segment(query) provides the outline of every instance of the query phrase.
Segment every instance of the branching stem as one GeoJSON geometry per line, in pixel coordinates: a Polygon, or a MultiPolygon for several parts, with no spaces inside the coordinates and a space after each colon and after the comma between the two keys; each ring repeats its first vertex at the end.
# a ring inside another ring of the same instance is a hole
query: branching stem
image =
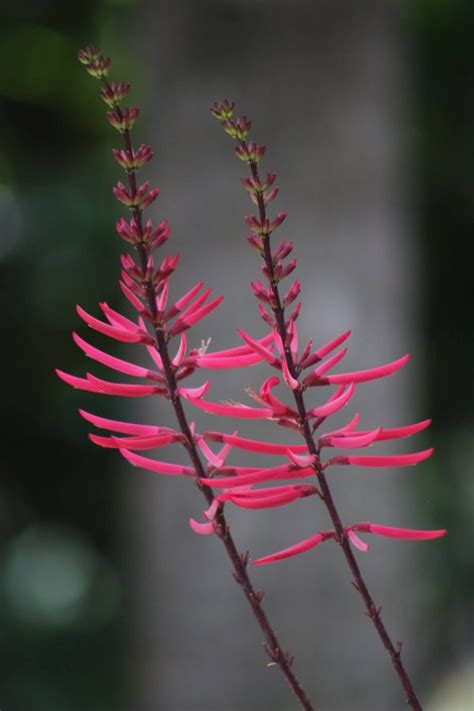
{"type": "MultiPolygon", "coordinates": [[[[279,667],[302,708],[306,711],[316,711],[303,688],[292,668],[293,656],[283,650],[261,603],[263,593],[254,589],[247,570],[248,556],[239,554],[221,507],[216,516],[216,533],[223,543],[233,567],[233,576],[242,589],[265,639],[264,646],[273,663],[279,667]]],[[[201,478],[208,476],[202,462],[184,410],[181,398],[178,392],[176,380],[168,349],[166,337],[158,319],[154,288],[151,278],[143,282],[146,292],[148,309],[153,318],[155,343],[163,363],[163,368],[167,382],[170,400],[181,432],[186,438],[185,446],[196,474],[196,483],[209,505],[213,502],[214,496],[211,488],[199,482],[201,478]]],[[[143,274],[145,274],[150,253],[144,243],[136,245],[143,274]]],[[[133,207],[132,213],[140,232],[143,232],[142,210],[138,207],[133,207]]],[[[135,172],[127,172],[130,191],[133,197],[136,195],[137,189],[135,172]]],[[[129,131],[127,128],[123,133],[124,148],[132,154],[133,148],[129,131]]],[[[115,111],[121,120],[123,116],[120,107],[116,105],[115,111]]],[[[103,77],[103,83],[106,88],[110,88],[109,82],[103,77]]]]}
{"type": "MultiPolygon", "coordinates": [[[[306,415],[307,411],[301,385],[293,393],[299,416],[299,424],[309,452],[316,456],[315,472],[319,485],[323,500],[336,532],[336,539],[340,546],[353,576],[353,585],[362,598],[368,616],[372,621],[381,640],[390,657],[392,664],[405,692],[407,703],[413,711],[423,710],[401,658],[401,644],[394,645],[381,618],[381,608],[376,605],[369,591],[353,552],[335,503],[326,477],[320,463],[317,447],[306,415]]],[[[274,266],[271,249],[270,238],[271,232],[262,234],[263,257],[268,274],[268,282],[271,289],[274,301],[273,311],[278,332],[284,346],[286,363],[291,376],[298,380],[299,373],[297,369],[289,346],[287,329],[282,302],[278,286],[278,280],[274,278],[274,266]]],[[[256,196],[261,225],[266,224],[267,212],[262,194],[258,192],[256,196]]],[[[253,179],[260,183],[257,162],[249,162],[253,179]]],[[[242,141],[241,146],[246,147],[242,141]]]]}

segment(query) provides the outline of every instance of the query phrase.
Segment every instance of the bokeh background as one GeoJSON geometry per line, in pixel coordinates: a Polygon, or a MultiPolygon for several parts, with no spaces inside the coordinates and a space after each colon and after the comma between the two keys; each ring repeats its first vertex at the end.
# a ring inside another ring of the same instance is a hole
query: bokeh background
{"type": "MultiPolygon", "coordinates": [[[[154,214],[168,217],[174,228],[174,248],[184,255],[175,293],[203,277],[226,297],[223,307],[194,338],[212,336],[217,348],[236,341],[235,327],[261,330],[247,286],[258,267],[245,242],[242,215],[248,211],[231,145],[207,112],[214,99],[229,94],[255,120],[257,140],[270,144],[266,168],[279,172],[280,203],[290,214],[284,236],[296,241],[304,289],[303,334],[322,342],[350,326],[354,328],[351,368],[375,365],[410,350],[414,356],[408,370],[389,383],[369,385],[357,397],[367,425],[395,425],[432,415],[435,423],[426,438],[403,444],[403,451],[435,443],[436,457],[408,473],[335,473],[334,485],[345,519],[449,528],[448,538],[432,544],[376,542],[361,563],[394,637],[405,639],[406,660],[429,711],[468,711],[474,707],[473,558],[472,551],[473,474],[472,269],[474,130],[474,6],[467,0],[418,0],[393,2],[326,0],[87,0],[73,4],[52,0],[20,0],[3,6],[0,33],[0,285],[2,300],[2,422],[4,440],[0,456],[0,706],[3,711],[233,711],[296,708],[275,670],[266,668],[259,635],[217,543],[193,536],[185,522],[202,508],[196,492],[123,465],[113,453],[93,449],[77,407],[112,416],[124,415],[124,404],[68,389],[52,375],[55,365],[82,375],[87,365],[70,340],[70,330],[80,328],[73,306],[78,302],[93,313],[99,299],[120,306],[117,283],[119,244],[112,225],[119,213],[110,186],[120,176],[109,153],[117,141],[91,79],[76,60],[78,48],[91,41],[113,57],[113,78],[129,80],[144,114],[135,135],[152,143],[157,157],[149,173],[163,191],[154,214]]],[[[331,547],[254,575],[284,641],[297,655],[297,670],[314,699],[332,711],[405,708],[397,683],[336,554],[331,547]]],[[[231,515],[237,541],[258,555],[286,546],[326,523],[307,505],[266,517],[231,515]]],[[[215,380],[220,395],[238,397],[246,385],[260,382],[263,370],[215,380]]],[[[132,402],[133,416],[162,423],[170,416],[157,403],[132,402]]],[[[198,420],[209,429],[218,426],[211,418],[198,420]]]]}

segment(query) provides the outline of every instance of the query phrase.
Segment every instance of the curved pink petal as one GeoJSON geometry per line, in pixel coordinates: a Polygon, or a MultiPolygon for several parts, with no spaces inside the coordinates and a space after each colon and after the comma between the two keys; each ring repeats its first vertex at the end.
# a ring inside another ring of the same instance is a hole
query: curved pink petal
{"type": "Polygon", "coordinates": [[[77,389],[98,393],[102,392],[99,388],[87,379],[81,378],[67,373],[61,370],[57,369],[55,371],[59,378],[69,385],[77,389]]]}
{"type": "Polygon", "coordinates": [[[347,535],[351,543],[358,549],[363,552],[367,552],[369,550],[369,546],[363,541],[356,534],[353,529],[347,529],[347,535]]]}
{"type": "Polygon", "coordinates": [[[78,347],[90,358],[112,369],[122,373],[136,377],[148,378],[156,380],[161,379],[160,375],[156,372],[110,355],[94,347],[88,343],[77,334],[73,333],[73,339],[78,347]]]}
{"type": "Polygon", "coordinates": [[[343,343],[351,334],[351,329],[342,333],[341,335],[330,341],[315,351],[315,355],[320,361],[333,350],[343,343]]]}
{"type": "Polygon", "coordinates": [[[331,437],[338,436],[348,433],[352,433],[358,423],[360,419],[360,414],[356,413],[352,419],[347,424],[340,428],[324,435],[323,436],[324,439],[331,437]]]}
{"type": "Polygon", "coordinates": [[[280,507],[294,502],[299,499],[307,497],[318,493],[318,490],[313,485],[298,485],[290,487],[276,487],[273,489],[282,488],[286,488],[286,491],[277,492],[272,490],[259,490],[251,492],[253,495],[244,494],[230,493],[229,501],[240,508],[253,509],[262,509],[280,507]],[[255,495],[260,493],[260,496],[255,495]]]}
{"type": "Polygon", "coordinates": [[[176,353],[172,361],[173,366],[178,367],[180,366],[186,354],[187,344],[187,338],[185,333],[182,333],[180,337],[180,344],[176,353]]]}
{"type": "Polygon", "coordinates": [[[212,451],[204,440],[201,437],[198,441],[198,446],[201,451],[209,464],[217,469],[221,468],[224,464],[224,460],[219,457],[212,451]]]}
{"type": "Polygon", "coordinates": [[[407,363],[410,358],[410,354],[407,354],[402,357],[388,364],[370,369],[340,374],[330,375],[323,378],[324,383],[338,384],[359,383],[365,382],[395,374],[399,370],[407,363]]]}
{"type": "MultiPolygon", "coordinates": [[[[255,350],[247,344],[244,345],[218,351],[213,351],[206,354],[212,357],[232,357],[236,356],[254,354],[255,350]]],[[[270,333],[255,342],[264,347],[273,344],[273,333],[270,333]]]]}
{"type": "MultiPolygon", "coordinates": [[[[275,367],[280,367],[279,361],[272,352],[272,351],[265,347],[261,340],[254,340],[251,336],[241,329],[237,329],[239,335],[252,350],[260,355],[262,359],[266,360],[269,364],[275,367]]],[[[272,336],[273,339],[273,333],[272,336]]]]}
{"type": "Polygon", "coordinates": [[[211,383],[210,381],[206,381],[204,384],[198,387],[180,387],[177,389],[179,394],[183,397],[188,400],[201,399],[208,391],[210,389],[211,383]]]}
{"type": "Polygon", "coordinates": [[[199,522],[192,518],[190,518],[189,521],[190,526],[194,532],[200,535],[211,535],[215,533],[215,529],[214,524],[212,521],[201,523],[203,522],[199,522]]]}
{"type": "Polygon", "coordinates": [[[317,378],[321,377],[328,371],[341,361],[348,352],[348,348],[346,347],[339,351],[330,358],[325,362],[318,366],[309,377],[315,376],[317,378]]]}
{"type": "Polygon", "coordinates": [[[155,473],[166,475],[177,475],[194,476],[195,472],[192,467],[156,460],[141,456],[123,448],[119,450],[122,456],[133,465],[155,473]]]}
{"type": "Polygon", "coordinates": [[[296,454],[289,448],[286,453],[290,461],[298,468],[314,467],[315,462],[317,461],[317,455],[308,454],[301,456],[296,454]]]}
{"type": "MultiPolygon", "coordinates": [[[[164,316],[164,320],[167,321],[175,316],[183,310],[192,300],[204,285],[204,281],[200,281],[193,287],[175,302],[175,303],[168,311],[164,316]]],[[[208,290],[208,294],[211,292],[208,290]]],[[[203,300],[205,300],[205,296],[203,300]]]]}
{"type": "Polygon", "coordinates": [[[282,372],[283,377],[287,386],[292,390],[296,390],[299,386],[299,382],[297,378],[293,377],[290,372],[288,366],[286,359],[283,358],[281,362],[282,372]]]}
{"type": "Polygon", "coordinates": [[[306,476],[310,476],[314,474],[314,470],[310,468],[296,470],[290,465],[281,465],[276,467],[255,469],[254,472],[230,477],[201,478],[202,482],[215,488],[221,488],[225,489],[240,486],[252,484],[262,483],[275,480],[302,478],[306,476]]]}
{"type": "Polygon", "coordinates": [[[261,387],[259,392],[260,398],[264,405],[270,406],[276,416],[288,416],[298,418],[298,413],[278,398],[273,393],[273,389],[281,383],[277,376],[272,376],[265,380],[261,387]]]}
{"type": "Polygon", "coordinates": [[[224,297],[222,295],[207,304],[196,310],[191,306],[177,318],[169,330],[169,334],[173,336],[178,334],[190,327],[201,320],[217,307],[222,301],[224,297]]]}
{"type": "Polygon", "coordinates": [[[154,344],[152,345],[147,345],[146,347],[149,354],[152,359],[156,365],[160,370],[164,370],[163,365],[162,359],[158,351],[156,346],[154,344]]]}
{"type": "Polygon", "coordinates": [[[141,314],[146,313],[146,309],[142,302],[139,299],[123,281],[119,281],[119,285],[124,295],[135,309],[141,314]]]}
{"type": "Polygon", "coordinates": [[[94,391],[102,394],[113,395],[128,397],[135,397],[146,396],[156,394],[166,394],[166,389],[151,385],[145,385],[125,384],[106,381],[88,373],[87,378],[91,385],[98,388],[94,391]]]}
{"type": "Polygon", "coordinates": [[[171,433],[178,434],[169,428],[165,428],[157,426],[147,425],[118,421],[94,415],[84,410],[80,409],[79,414],[87,421],[99,428],[121,433],[126,434],[148,436],[162,435],[166,433],[171,433]]]}
{"type": "Polygon", "coordinates": [[[394,428],[382,428],[378,438],[378,441],[388,440],[409,437],[427,428],[431,424],[432,420],[427,418],[426,420],[410,425],[394,428]]]}
{"type": "Polygon", "coordinates": [[[294,545],[270,555],[258,559],[253,561],[253,566],[262,565],[298,555],[307,551],[315,547],[330,538],[333,538],[335,534],[331,531],[323,531],[306,539],[305,539],[294,545]]]}
{"type": "Polygon", "coordinates": [[[78,305],[76,308],[78,315],[92,328],[103,334],[115,339],[123,342],[134,343],[144,342],[151,343],[153,342],[152,338],[147,334],[140,332],[133,332],[103,322],[93,317],[78,305]]]}
{"type": "Polygon", "coordinates": [[[262,361],[262,357],[255,353],[233,356],[217,356],[210,352],[209,354],[199,355],[195,358],[195,364],[202,368],[216,369],[229,369],[241,367],[246,367],[256,365],[262,361]]]}
{"type": "Polygon", "coordinates": [[[156,297],[156,305],[158,313],[162,314],[166,308],[167,303],[169,294],[169,289],[168,280],[165,280],[159,296],[156,297]]]}
{"type": "Polygon", "coordinates": [[[218,509],[221,502],[220,501],[218,497],[214,498],[212,503],[207,510],[203,512],[204,517],[209,521],[213,521],[216,515],[218,509]]]}
{"type": "Polygon", "coordinates": [[[187,395],[183,393],[183,397],[196,407],[206,412],[213,414],[240,418],[245,419],[267,419],[273,417],[273,411],[269,409],[261,409],[249,407],[239,404],[227,404],[211,402],[187,395]]]}
{"type": "Polygon", "coordinates": [[[401,528],[369,523],[359,523],[350,528],[370,533],[384,537],[402,540],[433,540],[445,536],[447,533],[447,529],[433,530],[425,530],[401,528]]]}
{"type": "Polygon", "coordinates": [[[243,450],[267,454],[286,455],[289,450],[298,453],[303,453],[307,452],[307,445],[293,445],[277,444],[259,441],[216,432],[205,432],[203,436],[211,441],[224,442],[243,450]]]}
{"type": "Polygon", "coordinates": [[[135,450],[149,450],[159,448],[178,441],[183,438],[176,434],[144,437],[134,437],[120,438],[112,436],[108,437],[98,436],[90,432],[89,438],[93,443],[101,447],[118,449],[123,448],[135,450]]]}
{"type": "Polygon", "coordinates": [[[342,457],[337,457],[329,461],[328,464],[346,464],[373,467],[392,467],[414,465],[429,458],[433,453],[435,449],[431,448],[423,451],[408,454],[394,455],[375,455],[359,456],[353,455],[342,457]]]}
{"type": "Polygon", "coordinates": [[[333,414],[343,408],[348,403],[355,393],[355,387],[352,382],[347,389],[342,394],[335,398],[329,400],[323,405],[312,409],[309,413],[309,417],[326,417],[333,414]]]}
{"type": "Polygon", "coordinates": [[[339,437],[335,436],[325,437],[321,438],[321,446],[330,446],[345,449],[366,447],[372,444],[379,439],[379,436],[382,428],[377,429],[363,434],[354,434],[354,436],[343,436],[339,437]]]}
{"type": "Polygon", "coordinates": [[[98,304],[109,322],[112,326],[116,326],[132,332],[139,332],[139,328],[137,324],[113,309],[105,302],[102,302],[98,304]]]}

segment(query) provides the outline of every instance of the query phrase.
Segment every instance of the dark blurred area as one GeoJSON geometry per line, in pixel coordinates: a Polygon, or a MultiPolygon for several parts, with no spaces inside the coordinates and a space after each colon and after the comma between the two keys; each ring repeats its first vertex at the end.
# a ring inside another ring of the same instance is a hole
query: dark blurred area
{"type": "MultiPolygon", "coordinates": [[[[109,153],[117,139],[107,121],[93,81],[77,61],[77,50],[91,41],[113,58],[113,78],[130,80],[134,88],[133,103],[148,104],[157,82],[147,61],[151,51],[143,42],[142,3],[135,0],[87,0],[72,5],[59,0],[18,0],[3,7],[0,34],[0,287],[2,299],[2,423],[5,436],[1,452],[0,505],[1,556],[0,579],[0,708],[5,711],[143,711],[134,704],[136,682],[130,658],[132,603],[121,528],[122,490],[127,474],[89,444],[85,425],[77,415],[79,395],[55,378],[54,367],[83,374],[84,356],[71,345],[70,331],[77,327],[75,303],[118,302],[117,269],[118,241],[112,228],[118,212],[110,191],[117,174],[109,153]]],[[[474,5],[467,0],[409,0],[387,4],[387,12],[396,16],[401,51],[407,58],[406,158],[409,206],[420,267],[416,285],[421,308],[417,323],[422,341],[423,412],[432,414],[437,454],[427,474],[421,477],[418,494],[428,525],[448,527],[450,536],[427,553],[438,573],[427,611],[439,654],[433,654],[423,687],[435,693],[436,678],[474,659],[473,615],[474,557],[471,550],[474,491],[472,472],[474,396],[471,364],[474,358],[471,239],[474,231],[474,89],[474,5]]],[[[272,13],[272,2],[207,0],[201,8],[204,23],[222,22],[222,13],[233,13],[235,34],[222,41],[222,54],[231,42],[245,50],[245,28],[253,12],[272,13]]],[[[154,41],[167,32],[167,24],[186,3],[156,3],[155,17],[161,16],[154,41]]],[[[87,408],[106,417],[119,415],[120,403],[90,395],[87,408]]],[[[435,710],[470,711],[449,701],[435,710]]],[[[192,42],[200,55],[207,53],[196,35],[192,42]]],[[[273,110],[270,106],[266,126],[271,127],[273,110]]],[[[160,68],[163,74],[174,72],[172,66],[160,68]]]]}

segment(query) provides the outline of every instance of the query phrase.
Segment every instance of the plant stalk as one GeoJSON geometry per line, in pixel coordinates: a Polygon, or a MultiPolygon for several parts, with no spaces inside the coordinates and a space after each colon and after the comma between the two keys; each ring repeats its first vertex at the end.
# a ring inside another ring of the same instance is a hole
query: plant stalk
{"type": "MultiPolygon", "coordinates": [[[[263,592],[254,589],[247,570],[248,553],[239,554],[221,506],[216,515],[216,534],[222,541],[233,567],[232,575],[240,586],[250,606],[265,639],[264,648],[274,664],[278,666],[298,701],[301,708],[307,711],[316,711],[292,668],[293,656],[283,651],[281,645],[261,603],[263,592]]],[[[187,440],[183,445],[187,451],[196,474],[195,482],[205,498],[208,505],[212,503],[214,496],[211,488],[201,483],[200,479],[207,476],[189,425],[177,387],[176,379],[172,366],[164,331],[158,322],[154,288],[150,278],[145,284],[148,308],[153,318],[155,343],[163,363],[163,368],[168,385],[169,397],[181,432],[187,440]]],[[[145,274],[149,253],[144,244],[138,244],[137,249],[143,273],[145,274]]],[[[135,172],[127,172],[130,191],[134,197],[137,189],[135,172]]],[[[142,214],[141,208],[133,208],[132,212],[139,229],[143,231],[142,214]]],[[[127,128],[123,133],[124,148],[128,151],[132,151],[130,132],[127,128]]],[[[115,106],[115,112],[122,118],[121,107],[115,106]]],[[[110,87],[108,81],[104,77],[103,81],[104,87],[110,87]]]]}
{"type": "MultiPolygon", "coordinates": [[[[321,490],[322,498],[335,529],[337,541],[342,550],[353,577],[352,584],[361,596],[366,609],[366,614],[372,621],[377,633],[389,655],[392,664],[406,695],[406,702],[413,711],[422,711],[422,707],[401,658],[401,642],[394,645],[381,618],[381,609],[374,602],[352,550],[333,497],[326,477],[320,463],[319,454],[306,414],[306,408],[302,390],[298,388],[292,391],[299,416],[299,425],[310,454],[316,455],[315,473],[321,490]]],[[[284,311],[277,281],[274,277],[274,269],[270,241],[270,233],[264,233],[262,237],[264,252],[263,258],[270,277],[269,281],[275,305],[272,309],[274,314],[278,331],[284,346],[286,362],[291,376],[298,380],[299,376],[288,342],[284,311]]],[[[257,201],[261,225],[267,217],[267,210],[261,193],[257,192],[257,201]]],[[[253,178],[260,182],[257,163],[251,162],[250,167],[253,178]]]]}

